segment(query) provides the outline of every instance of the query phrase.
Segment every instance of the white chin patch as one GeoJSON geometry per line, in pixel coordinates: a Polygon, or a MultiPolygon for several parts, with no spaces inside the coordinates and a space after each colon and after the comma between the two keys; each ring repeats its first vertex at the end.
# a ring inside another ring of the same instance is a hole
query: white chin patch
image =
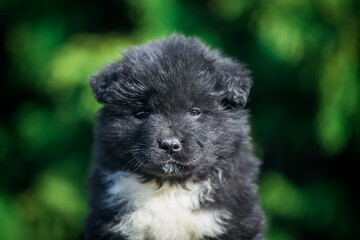
{"type": "Polygon", "coordinates": [[[172,163],[167,163],[163,165],[162,168],[163,172],[169,174],[174,173],[178,173],[180,170],[180,166],[176,165],[178,164],[172,163]]]}
{"type": "MultiPolygon", "coordinates": [[[[207,209],[201,207],[201,202],[206,201],[212,202],[212,185],[210,180],[197,183],[187,182],[187,190],[178,185],[171,185],[166,183],[160,188],[153,182],[144,183],[140,181],[137,175],[125,172],[119,172],[117,173],[106,173],[107,190],[107,194],[104,200],[105,206],[113,209],[120,204],[125,207],[119,209],[118,222],[112,223],[105,227],[115,234],[127,236],[128,240],[142,240],[146,239],[157,240],[200,240],[206,237],[214,238],[225,232],[226,228],[226,222],[231,216],[226,210],[207,209]]],[[[172,164],[166,164],[163,171],[173,172],[182,167],[172,164]]]]}

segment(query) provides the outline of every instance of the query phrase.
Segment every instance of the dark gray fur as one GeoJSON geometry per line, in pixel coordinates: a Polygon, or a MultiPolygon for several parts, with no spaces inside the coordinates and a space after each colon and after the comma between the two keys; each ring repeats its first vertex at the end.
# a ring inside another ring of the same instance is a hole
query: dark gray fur
{"type": "Polygon", "coordinates": [[[96,117],[98,122],[95,132],[95,145],[93,169],[90,175],[90,212],[85,224],[85,236],[87,240],[126,239],[106,231],[105,225],[118,221],[118,214],[122,208],[121,204],[117,209],[111,209],[104,206],[101,201],[105,194],[104,177],[98,169],[100,167],[112,171],[123,170],[138,173],[146,181],[156,180],[160,188],[165,181],[175,184],[180,184],[185,188],[188,181],[195,182],[210,178],[214,188],[213,202],[202,202],[202,208],[226,210],[233,216],[227,223],[227,232],[215,239],[244,240],[263,239],[264,217],[258,203],[256,181],[260,162],[252,153],[252,147],[249,135],[248,111],[244,109],[252,83],[248,70],[240,63],[204,46],[202,42],[194,38],[186,38],[175,34],[168,38],[148,43],[142,46],[133,47],[123,53],[122,60],[112,63],[90,78],[90,83],[94,96],[103,106],[96,117]],[[181,141],[182,149],[172,156],[176,163],[177,171],[173,174],[162,173],[160,169],[163,163],[169,159],[169,155],[159,148],[159,143],[166,138],[175,138],[181,141]],[[200,116],[190,116],[189,111],[195,108],[201,111],[200,116]],[[139,117],[139,112],[150,112],[149,116],[139,117]],[[222,171],[222,178],[217,177],[222,171]]]}

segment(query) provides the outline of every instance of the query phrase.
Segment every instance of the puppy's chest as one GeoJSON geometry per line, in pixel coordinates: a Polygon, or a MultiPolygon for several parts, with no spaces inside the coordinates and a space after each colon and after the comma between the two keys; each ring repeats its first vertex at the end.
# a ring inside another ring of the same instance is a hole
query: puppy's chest
{"type": "Polygon", "coordinates": [[[120,179],[109,186],[107,204],[112,204],[121,203],[125,208],[120,212],[126,212],[118,216],[119,221],[114,224],[111,229],[115,234],[119,233],[126,236],[132,240],[141,240],[145,239],[162,240],[190,240],[201,239],[206,236],[211,237],[219,236],[224,230],[224,225],[223,220],[228,217],[225,212],[216,210],[202,209],[200,203],[203,200],[211,200],[210,197],[211,188],[209,183],[189,184],[189,190],[185,190],[179,186],[169,186],[165,185],[158,190],[155,185],[150,183],[146,184],[141,183],[133,176],[129,175],[120,179]]]}

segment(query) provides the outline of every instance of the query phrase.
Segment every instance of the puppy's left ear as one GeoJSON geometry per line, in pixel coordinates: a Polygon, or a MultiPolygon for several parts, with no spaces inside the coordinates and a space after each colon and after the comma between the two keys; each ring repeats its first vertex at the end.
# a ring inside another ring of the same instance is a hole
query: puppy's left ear
{"type": "Polygon", "coordinates": [[[216,89],[219,93],[221,103],[225,108],[230,109],[235,109],[242,108],[246,105],[252,84],[252,80],[250,76],[250,72],[244,65],[229,58],[223,57],[221,59],[217,59],[214,63],[214,67],[216,72],[218,76],[218,80],[216,84],[216,89]]]}

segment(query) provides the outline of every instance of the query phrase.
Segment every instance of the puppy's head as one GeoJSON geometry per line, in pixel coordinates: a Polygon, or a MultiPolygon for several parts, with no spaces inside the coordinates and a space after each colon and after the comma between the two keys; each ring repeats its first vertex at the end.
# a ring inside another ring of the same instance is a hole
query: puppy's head
{"type": "Polygon", "coordinates": [[[241,144],[246,142],[248,130],[246,112],[243,108],[247,100],[252,81],[249,76],[249,71],[241,64],[221,55],[219,52],[210,50],[196,39],[173,35],[170,38],[149,43],[139,47],[134,47],[125,52],[121,61],[113,63],[91,77],[90,82],[95,98],[104,105],[98,116],[98,125],[96,133],[97,153],[96,160],[105,166],[114,169],[123,169],[137,172],[149,176],[168,178],[182,178],[204,173],[219,160],[230,158],[239,148],[241,144]]]}

